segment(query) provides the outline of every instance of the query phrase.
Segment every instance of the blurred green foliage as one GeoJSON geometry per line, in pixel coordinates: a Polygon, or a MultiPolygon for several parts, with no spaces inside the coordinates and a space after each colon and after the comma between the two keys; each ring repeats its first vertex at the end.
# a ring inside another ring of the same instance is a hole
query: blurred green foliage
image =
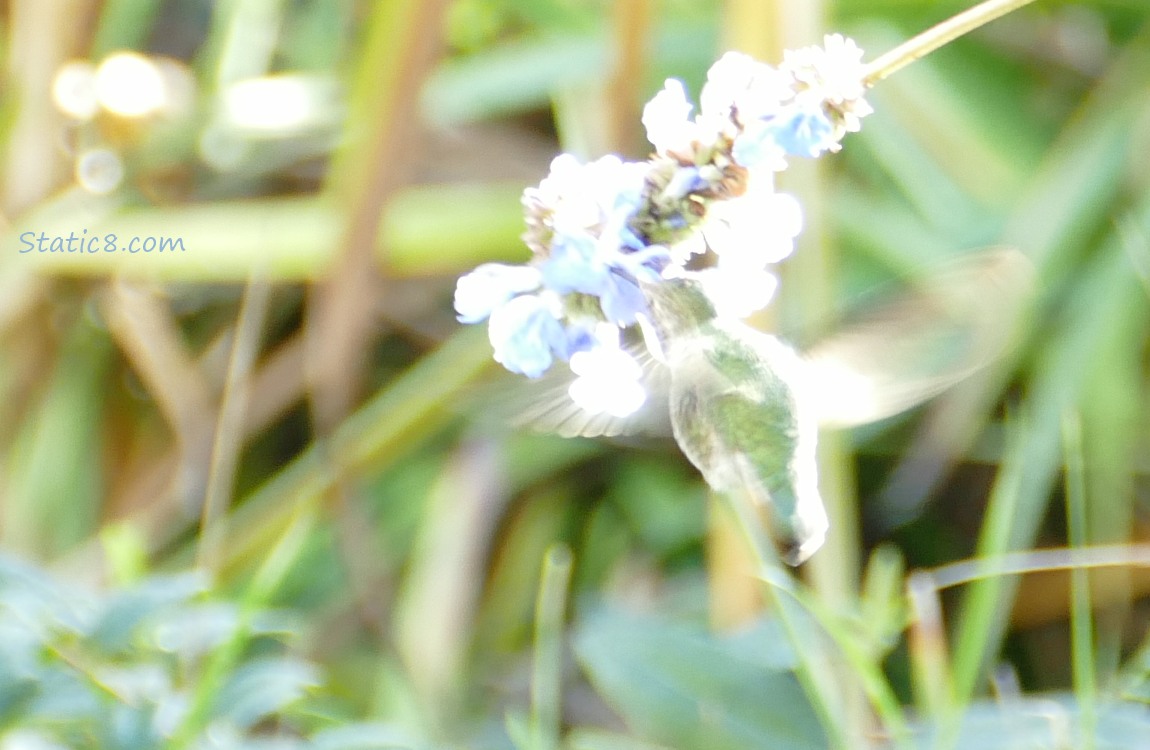
{"type": "Polygon", "coordinates": [[[1146,747],[1147,683],[1146,350],[1150,284],[1150,11],[1142,0],[1041,1],[948,46],[874,88],[875,113],[837,154],[779,177],[807,208],[807,227],[772,317],[779,331],[804,344],[941,260],[990,243],[1018,246],[1036,266],[1036,292],[1004,326],[1017,343],[1002,360],[922,410],[834,438],[822,466],[835,529],[849,541],[820,552],[805,583],[775,569],[764,613],[759,582],[723,562],[743,539],[723,533],[722,509],[668,439],[599,442],[514,433],[504,426],[498,394],[521,385],[495,372],[483,331],[459,328],[450,306],[454,278],[482,261],[525,259],[518,197],[560,150],[645,156],[638,117],[618,142],[605,135],[612,114],[634,114],[667,75],[682,77],[696,94],[709,64],[757,18],[774,22],[749,34],[795,46],[817,41],[802,28],[846,32],[874,56],[965,7],[951,0],[825,3],[322,0],[204,2],[13,0],[3,12],[4,237],[0,245],[0,737],[0,747],[618,748],[1013,747],[1146,747]],[[188,250],[174,254],[22,253],[21,233],[81,233],[182,239],[188,250]],[[102,62],[123,49],[144,55],[144,77],[104,80],[109,96],[163,92],[149,114],[129,115],[96,96],[102,62]],[[1072,545],[1025,577],[1001,572],[1029,550],[1072,545]],[[625,44],[642,45],[641,69],[615,70],[625,44]],[[79,84],[60,85],[61,69],[78,60],[79,84]],[[864,575],[850,547],[874,553],[864,575]],[[272,284],[266,310],[254,303],[262,283],[272,284]],[[1088,574],[1064,569],[1104,560],[1088,574]],[[1099,545],[1108,558],[1075,556],[1099,545]]]}

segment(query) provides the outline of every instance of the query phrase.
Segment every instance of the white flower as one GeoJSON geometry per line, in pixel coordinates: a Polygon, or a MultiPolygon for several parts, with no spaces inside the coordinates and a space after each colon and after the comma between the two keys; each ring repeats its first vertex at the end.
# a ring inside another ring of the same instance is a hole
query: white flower
{"type": "Polygon", "coordinates": [[[780,68],[807,88],[819,90],[824,100],[838,102],[862,97],[866,93],[863,81],[866,66],[862,62],[863,51],[854,41],[839,34],[825,35],[823,46],[812,46],[784,52],[784,60],[780,68]]]}
{"type": "Polygon", "coordinates": [[[874,111],[865,98],[866,88],[863,81],[867,68],[862,61],[863,51],[854,41],[839,34],[825,35],[823,47],[813,46],[785,52],[781,70],[794,78],[798,98],[811,98],[824,103],[841,118],[840,125],[845,132],[857,132],[860,127],[860,119],[874,111]]]}
{"type": "Polygon", "coordinates": [[[732,107],[736,108],[740,123],[744,123],[769,116],[778,110],[782,103],[792,96],[789,79],[774,68],[743,53],[727,52],[709,68],[706,82],[700,96],[700,105],[703,116],[708,116],[729,118],[732,107]]]}
{"type": "Polygon", "coordinates": [[[694,255],[704,255],[708,248],[707,241],[702,232],[694,231],[670,247],[671,267],[684,267],[694,255]]]}
{"type": "Polygon", "coordinates": [[[743,267],[761,267],[784,260],[793,252],[795,239],[801,231],[803,222],[801,204],[790,194],[772,192],[763,184],[768,181],[753,178],[747,192],[738,198],[712,205],[703,231],[708,245],[722,261],[737,262],[743,267]]]}
{"type": "Polygon", "coordinates": [[[766,269],[743,264],[745,259],[728,260],[720,259],[718,266],[700,271],[696,275],[703,285],[704,290],[714,305],[717,317],[721,319],[727,318],[742,319],[767,306],[773,298],[778,285],[778,278],[766,269]]]}
{"type": "Polygon", "coordinates": [[[623,204],[632,205],[637,203],[650,167],[647,162],[625,162],[616,155],[608,155],[583,165],[571,154],[562,154],[552,161],[549,175],[535,188],[528,188],[524,194],[524,202],[529,211],[542,215],[556,234],[573,233],[597,228],[623,204]]]}
{"type": "Polygon", "coordinates": [[[663,88],[645,105],[642,116],[642,122],[646,130],[648,140],[660,154],[685,154],[690,153],[693,141],[698,138],[698,128],[690,116],[693,106],[688,100],[683,84],[675,79],[666,79],[663,88]]]}
{"type": "Polygon", "coordinates": [[[520,295],[492,311],[488,326],[488,336],[493,348],[494,359],[509,370],[533,378],[541,376],[551,365],[556,354],[565,355],[567,348],[567,336],[561,321],[562,310],[558,300],[551,294],[520,295]]]}
{"type": "Polygon", "coordinates": [[[458,280],[454,297],[454,305],[460,321],[466,323],[476,323],[489,317],[493,311],[517,295],[537,289],[543,280],[538,268],[527,266],[515,266],[493,263],[481,265],[458,280]]]}

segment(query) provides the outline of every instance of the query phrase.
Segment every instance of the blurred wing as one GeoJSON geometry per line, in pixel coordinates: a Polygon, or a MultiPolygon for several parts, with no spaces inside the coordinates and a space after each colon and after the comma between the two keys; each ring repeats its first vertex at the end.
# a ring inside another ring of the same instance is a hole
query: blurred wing
{"type": "Polygon", "coordinates": [[[991,362],[1007,347],[1010,321],[1032,289],[1033,271],[1030,262],[1020,251],[1012,248],[996,248],[969,255],[922,280],[915,289],[852,322],[847,329],[816,345],[804,355],[808,369],[803,385],[822,425],[848,427],[881,420],[911,408],[935,396],[991,362]]]}
{"type": "Polygon", "coordinates": [[[627,417],[590,413],[578,406],[569,396],[569,388],[575,377],[565,366],[557,365],[542,377],[533,381],[519,379],[515,401],[509,421],[515,426],[559,435],[563,437],[605,437],[643,433],[658,435],[669,435],[671,430],[668,404],[669,382],[669,371],[665,364],[655,358],[640,344],[628,349],[642,369],[641,383],[647,395],[644,403],[637,412],[627,417]]]}

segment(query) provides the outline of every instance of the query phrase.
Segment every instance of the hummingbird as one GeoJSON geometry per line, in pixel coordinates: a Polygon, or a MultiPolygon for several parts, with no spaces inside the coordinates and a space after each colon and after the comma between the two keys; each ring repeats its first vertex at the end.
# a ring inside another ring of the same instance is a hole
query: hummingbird
{"type": "Polygon", "coordinates": [[[824,543],[830,523],[819,492],[816,449],[820,427],[844,428],[882,420],[924,402],[987,364],[1007,346],[1009,307],[1025,298],[1032,266],[1021,252],[1007,247],[973,253],[927,279],[919,288],[859,316],[845,329],[801,352],[776,336],[719,313],[701,281],[688,274],[638,283],[649,308],[649,325],[643,328],[650,356],[643,359],[649,400],[643,415],[629,423],[581,416],[569,406],[535,409],[526,419],[541,428],[568,436],[611,435],[634,431],[645,420],[649,426],[660,415],[668,417],[674,440],[712,489],[721,493],[745,493],[764,518],[787,563],[799,566],[824,543]]]}
{"type": "Polygon", "coordinates": [[[715,492],[725,493],[745,492],[760,511],[765,511],[771,531],[781,545],[784,559],[792,565],[799,565],[824,543],[829,523],[818,488],[815,446],[818,429],[817,414],[801,396],[803,363],[796,351],[778,338],[736,320],[719,317],[701,282],[690,278],[673,278],[641,285],[668,374],[668,405],[672,433],[681,450],[715,492]]]}

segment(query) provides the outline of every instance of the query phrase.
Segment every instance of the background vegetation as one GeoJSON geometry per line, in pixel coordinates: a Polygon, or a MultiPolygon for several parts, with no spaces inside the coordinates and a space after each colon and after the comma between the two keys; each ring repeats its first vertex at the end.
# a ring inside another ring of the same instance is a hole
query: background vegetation
{"type": "Polygon", "coordinates": [[[877,85],[872,115],[837,155],[789,169],[780,182],[804,202],[807,225],[767,324],[802,344],[833,328],[874,291],[895,288],[940,259],[991,243],[1017,245],[1036,265],[1037,289],[1000,323],[1018,334],[1008,356],[931,404],[887,423],[821,438],[822,486],[831,508],[832,539],[796,579],[773,565],[754,570],[742,537],[670,440],[584,441],[512,432],[490,405],[503,390],[483,330],[457,325],[450,305],[454,278],[483,260],[523,261],[519,191],[542,178],[554,153],[645,155],[638,111],[668,75],[682,77],[696,94],[709,63],[733,46],[770,61],[833,30],[853,35],[872,57],[965,7],[949,1],[461,0],[10,0],[3,13],[3,240],[0,273],[0,747],[645,748],[813,748],[831,746],[1150,747],[1146,591],[1146,329],[1150,283],[1150,11],[1142,0],[1041,1],[957,42],[877,85]],[[81,234],[181,238],[187,250],[164,254],[23,252],[22,233],[81,234]],[[127,70],[93,69],[121,50],[137,51],[127,70]]]}

